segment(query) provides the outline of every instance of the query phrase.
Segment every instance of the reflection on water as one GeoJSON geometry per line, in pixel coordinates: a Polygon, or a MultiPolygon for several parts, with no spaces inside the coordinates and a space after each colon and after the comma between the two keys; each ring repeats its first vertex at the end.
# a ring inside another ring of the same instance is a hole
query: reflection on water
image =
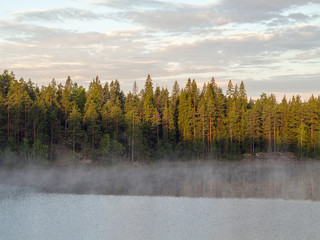
{"type": "Polygon", "coordinates": [[[158,197],[144,197],[92,195],[52,194],[35,192],[28,189],[0,185],[0,239],[14,240],[19,239],[69,239],[110,239],[114,240],[135,239],[228,239],[319,239],[320,233],[320,203],[307,201],[262,200],[254,199],[221,199],[158,197]]]}

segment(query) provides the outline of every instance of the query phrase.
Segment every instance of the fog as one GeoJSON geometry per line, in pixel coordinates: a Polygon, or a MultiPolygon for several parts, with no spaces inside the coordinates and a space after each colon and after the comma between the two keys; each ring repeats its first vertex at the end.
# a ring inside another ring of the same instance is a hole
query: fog
{"type": "Polygon", "coordinates": [[[108,167],[87,166],[69,167],[29,167],[22,169],[0,169],[0,183],[5,184],[30,187],[37,191],[59,193],[92,194],[125,195],[170,196],[175,196],[217,198],[270,198],[293,199],[320,200],[320,193],[319,189],[320,183],[320,161],[279,161],[278,160],[264,160],[195,162],[163,162],[151,164],[135,164],[123,163],[108,167]]]}

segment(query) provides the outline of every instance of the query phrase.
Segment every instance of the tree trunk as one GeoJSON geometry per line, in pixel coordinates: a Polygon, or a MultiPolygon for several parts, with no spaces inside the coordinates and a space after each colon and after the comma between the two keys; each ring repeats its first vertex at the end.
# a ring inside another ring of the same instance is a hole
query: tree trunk
{"type": "Polygon", "coordinates": [[[157,130],[157,141],[159,141],[159,126],[158,119],[159,115],[158,117],[159,102],[160,95],[158,95],[157,100],[156,116],[156,120],[157,130]]]}
{"type": "Polygon", "coordinates": [[[8,127],[7,129],[8,141],[10,137],[10,106],[8,103],[8,127]]]}
{"type": "Polygon", "coordinates": [[[17,127],[17,136],[16,145],[17,143],[16,149],[19,150],[20,138],[20,105],[18,105],[18,112],[17,127]]]}
{"type": "Polygon", "coordinates": [[[25,117],[24,121],[25,119],[24,124],[25,125],[24,132],[24,138],[26,136],[27,122],[27,114],[26,103],[25,105],[25,117]]]}
{"type": "Polygon", "coordinates": [[[277,151],[276,138],[276,120],[274,120],[274,134],[273,132],[274,136],[274,151],[276,152],[277,151]]]}
{"type": "Polygon", "coordinates": [[[253,155],[255,152],[255,138],[254,133],[255,121],[255,117],[253,113],[253,119],[252,134],[252,145],[253,155]]]}
{"type": "Polygon", "coordinates": [[[159,141],[159,130],[158,117],[158,111],[156,108],[156,123],[157,137],[157,141],[159,141]]]}
{"type": "Polygon", "coordinates": [[[210,115],[209,125],[210,123],[209,128],[209,143],[211,147],[212,134],[211,123],[211,117],[210,115]]]}
{"type": "Polygon", "coordinates": [[[203,113],[202,122],[203,120],[202,129],[202,135],[203,149],[203,159],[205,156],[205,146],[204,141],[205,141],[204,126],[204,115],[203,113]]]}
{"type": "Polygon", "coordinates": [[[238,146],[240,150],[241,144],[241,134],[242,126],[241,125],[242,119],[241,122],[238,122],[239,127],[238,142],[238,146]]]}
{"type": "Polygon", "coordinates": [[[64,128],[65,132],[64,130],[65,135],[65,139],[67,139],[67,111],[65,108],[65,130],[64,128]]]}
{"type": "Polygon", "coordinates": [[[314,126],[313,122],[314,118],[312,116],[311,118],[311,146],[312,146],[314,153],[315,151],[314,136],[314,126]]]}
{"type": "Polygon", "coordinates": [[[204,144],[204,114],[203,116],[203,120],[202,118],[203,122],[202,127],[203,127],[202,132],[202,141],[204,144]]]}
{"type": "Polygon", "coordinates": [[[74,160],[75,150],[75,128],[76,124],[74,121],[73,128],[73,137],[72,141],[73,149],[73,154],[72,155],[74,160]]]}
{"type": "Polygon", "coordinates": [[[168,112],[166,112],[166,129],[167,139],[169,136],[169,131],[168,133],[169,129],[169,122],[168,117],[169,119],[168,114],[168,112]]]}
{"type": "Polygon", "coordinates": [[[119,121],[118,116],[116,116],[116,139],[118,139],[118,129],[119,121]]]}
{"type": "Polygon", "coordinates": [[[193,118],[194,132],[194,141],[196,138],[196,119],[195,121],[196,115],[195,117],[196,113],[196,101],[195,103],[196,100],[194,95],[194,109],[193,118]]]}
{"type": "Polygon", "coordinates": [[[270,121],[269,122],[270,126],[269,124],[270,128],[269,126],[268,137],[268,152],[272,151],[272,145],[271,147],[272,143],[271,132],[272,131],[271,128],[272,128],[271,123],[271,115],[269,112],[269,119],[270,121]]]}
{"type": "Polygon", "coordinates": [[[132,163],[134,160],[134,116],[135,118],[134,113],[133,111],[133,116],[132,131],[132,154],[131,152],[132,156],[132,163]]]}
{"type": "Polygon", "coordinates": [[[302,152],[303,138],[302,133],[303,135],[303,128],[302,130],[303,122],[302,117],[301,117],[300,132],[300,141],[301,155],[302,157],[302,152]]]}
{"type": "Polygon", "coordinates": [[[94,126],[92,126],[92,151],[94,151],[94,143],[95,139],[94,132],[94,126]]]}
{"type": "Polygon", "coordinates": [[[50,145],[51,145],[50,152],[50,160],[54,159],[53,158],[53,127],[54,123],[55,122],[51,121],[51,130],[50,145]]]}
{"type": "Polygon", "coordinates": [[[34,137],[33,135],[34,142],[33,140],[34,143],[34,147],[35,147],[36,139],[36,121],[34,118],[33,125],[33,133],[34,137]]]}

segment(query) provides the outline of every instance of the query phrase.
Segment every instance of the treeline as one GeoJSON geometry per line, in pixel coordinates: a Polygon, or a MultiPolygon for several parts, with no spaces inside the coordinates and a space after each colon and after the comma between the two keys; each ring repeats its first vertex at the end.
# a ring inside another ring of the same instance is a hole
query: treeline
{"type": "Polygon", "coordinates": [[[320,97],[311,96],[308,101],[302,101],[300,96],[294,96],[290,99],[283,98],[282,103],[277,103],[275,95],[262,94],[258,100],[248,99],[243,82],[238,86],[230,81],[225,95],[213,78],[199,90],[195,80],[189,80],[184,88],[180,88],[176,81],[170,94],[167,88],[154,87],[149,74],[144,87],[139,92],[135,82],[132,91],[125,95],[117,80],[102,84],[97,76],[90,84],[88,90],[67,78],[65,84],[59,84],[53,79],[49,85],[38,87],[31,81],[17,80],[14,74],[5,71],[0,76],[0,144],[2,153],[14,153],[22,161],[31,161],[37,159],[47,159],[52,162],[58,157],[57,150],[66,149],[72,159],[92,159],[104,161],[121,158],[133,161],[141,160],[174,159],[238,158],[243,154],[253,154],[257,152],[270,152],[275,151],[292,152],[301,157],[320,157],[320,97]]]}

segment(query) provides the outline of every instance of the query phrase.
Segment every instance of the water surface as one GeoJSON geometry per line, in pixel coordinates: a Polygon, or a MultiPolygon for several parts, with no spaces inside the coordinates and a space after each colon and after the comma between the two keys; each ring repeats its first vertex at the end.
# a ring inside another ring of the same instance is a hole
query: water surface
{"type": "Polygon", "coordinates": [[[308,201],[243,199],[219,199],[195,198],[115,196],[101,195],[83,195],[44,193],[33,191],[32,189],[0,185],[0,239],[14,240],[18,239],[49,240],[64,239],[68,240],[93,239],[106,239],[115,240],[134,239],[184,240],[191,239],[224,239],[228,240],[237,239],[309,239],[319,239],[320,233],[320,203],[308,201]]]}

